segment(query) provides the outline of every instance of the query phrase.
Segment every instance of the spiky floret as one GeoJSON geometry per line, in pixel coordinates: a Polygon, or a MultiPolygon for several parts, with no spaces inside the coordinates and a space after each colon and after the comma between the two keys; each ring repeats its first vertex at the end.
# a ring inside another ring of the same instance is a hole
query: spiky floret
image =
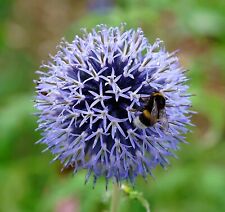
{"type": "Polygon", "coordinates": [[[159,164],[164,167],[168,163],[167,156],[173,156],[173,150],[177,150],[179,142],[185,142],[184,134],[189,130],[185,127],[190,124],[190,109],[191,103],[187,92],[188,86],[184,84],[188,79],[184,74],[185,70],[180,65],[175,52],[170,53],[166,51],[162,41],[158,39],[152,45],[148,42],[141,29],[124,31],[124,25],[117,27],[109,27],[101,24],[88,33],[85,29],[82,37],[76,36],[71,44],[64,40],[60,43],[58,52],[47,64],[43,64],[41,71],[36,71],[40,76],[37,85],[36,107],[39,111],[39,127],[42,131],[43,138],[38,142],[45,143],[54,156],[54,160],[60,160],[65,167],[74,166],[74,173],[81,169],[88,169],[86,180],[93,174],[95,181],[100,176],[104,176],[107,182],[111,177],[118,182],[129,179],[132,184],[138,175],[146,177],[155,166],[159,164]],[[160,123],[145,129],[137,129],[133,122],[138,114],[132,109],[143,106],[140,98],[147,97],[156,90],[162,93],[166,99],[166,111],[169,124],[168,132],[161,129],[160,123]]]}

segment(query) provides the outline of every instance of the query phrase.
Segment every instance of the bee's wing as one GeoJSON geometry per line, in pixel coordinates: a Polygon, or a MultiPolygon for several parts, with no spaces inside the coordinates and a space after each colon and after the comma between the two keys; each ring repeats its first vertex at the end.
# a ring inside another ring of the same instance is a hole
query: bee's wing
{"type": "Polygon", "coordinates": [[[156,101],[154,99],[153,106],[153,107],[151,111],[151,116],[157,119],[158,115],[158,110],[156,101]]]}
{"type": "Polygon", "coordinates": [[[159,119],[161,124],[163,128],[163,129],[167,131],[169,127],[168,121],[165,109],[161,109],[163,110],[160,110],[159,115],[159,119]]]}

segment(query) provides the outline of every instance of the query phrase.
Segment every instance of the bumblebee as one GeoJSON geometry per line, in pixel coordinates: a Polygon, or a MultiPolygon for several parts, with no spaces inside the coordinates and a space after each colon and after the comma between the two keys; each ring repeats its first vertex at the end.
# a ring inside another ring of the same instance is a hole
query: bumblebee
{"type": "Polygon", "coordinates": [[[134,119],[134,122],[135,126],[141,129],[144,129],[152,126],[158,122],[162,125],[163,129],[168,129],[168,124],[166,112],[165,107],[166,103],[166,99],[160,92],[156,91],[157,92],[153,92],[147,100],[145,100],[146,103],[142,109],[140,110],[142,113],[134,119]]]}

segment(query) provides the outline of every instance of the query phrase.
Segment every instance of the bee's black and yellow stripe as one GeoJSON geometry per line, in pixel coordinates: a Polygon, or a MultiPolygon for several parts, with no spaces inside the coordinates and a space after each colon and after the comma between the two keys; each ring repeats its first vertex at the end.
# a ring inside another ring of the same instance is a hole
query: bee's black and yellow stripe
{"type": "MultiPolygon", "coordinates": [[[[160,93],[158,92],[156,92],[152,94],[150,100],[148,100],[152,102],[149,104],[153,105],[154,99],[157,105],[158,110],[164,109],[165,107],[165,101],[166,101],[164,96],[160,93]]],[[[151,107],[151,109],[150,112],[152,109],[151,107]]]]}
{"type": "Polygon", "coordinates": [[[151,126],[151,120],[150,122],[151,118],[151,113],[146,109],[144,110],[142,110],[144,111],[140,114],[139,119],[141,122],[142,123],[146,126],[151,126]]]}
{"type": "Polygon", "coordinates": [[[162,94],[158,92],[154,92],[150,97],[142,112],[139,117],[140,122],[144,125],[148,127],[153,125],[159,117],[159,112],[156,117],[154,117],[151,115],[152,109],[153,111],[154,101],[156,104],[158,112],[159,111],[165,108],[165,98],[162,94]]]}

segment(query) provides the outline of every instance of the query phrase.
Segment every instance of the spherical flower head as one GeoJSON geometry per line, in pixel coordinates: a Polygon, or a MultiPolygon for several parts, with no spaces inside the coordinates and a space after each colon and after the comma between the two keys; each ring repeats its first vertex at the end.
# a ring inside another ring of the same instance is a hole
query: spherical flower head
{"type": "Polygon", "coordinates": [[[92,174],[95,182],[98,177],[105,176],[106,184],[110,178],[117,182],[128,180],[133,184],[138,174],[145,178],[158,164],[164,167],[169,163],[167,157],[174,156],[173,152],[177,149],[180,142],[185,142],[184,134],[188,131],[186,125],[191,125],[189,108],[191,104],[187,90],[185,71],[180,65],[175,52],[170,53],[166,51],[162,41],[158,39],[152,45],[148,42],[141,29],[124,31],[124,23],[117,27],[108,27],[104,25],[99,25],[90,32],[83,30],[83,37],[76,36],[71,44],[62,40],[59,46],[59,51],[47,64],[43,64],[41,71],[36,71],[40,76],[37,85],[36,107],[39,111],[39,127],[42,131],[43,138],[38,142],[44,143],[55,157],[53,160],[60,160],[64,167],[73,166],[75,174],[78,170],[87,169],[86,182],[92,174]],[[166,130],[157,116],[158,120],[149,127],[142,128],[137,126],[134,121],[142,113],[148,99],[155,92],[159,93],[165,98],[164,117],[168,126],[166,130]]]}

